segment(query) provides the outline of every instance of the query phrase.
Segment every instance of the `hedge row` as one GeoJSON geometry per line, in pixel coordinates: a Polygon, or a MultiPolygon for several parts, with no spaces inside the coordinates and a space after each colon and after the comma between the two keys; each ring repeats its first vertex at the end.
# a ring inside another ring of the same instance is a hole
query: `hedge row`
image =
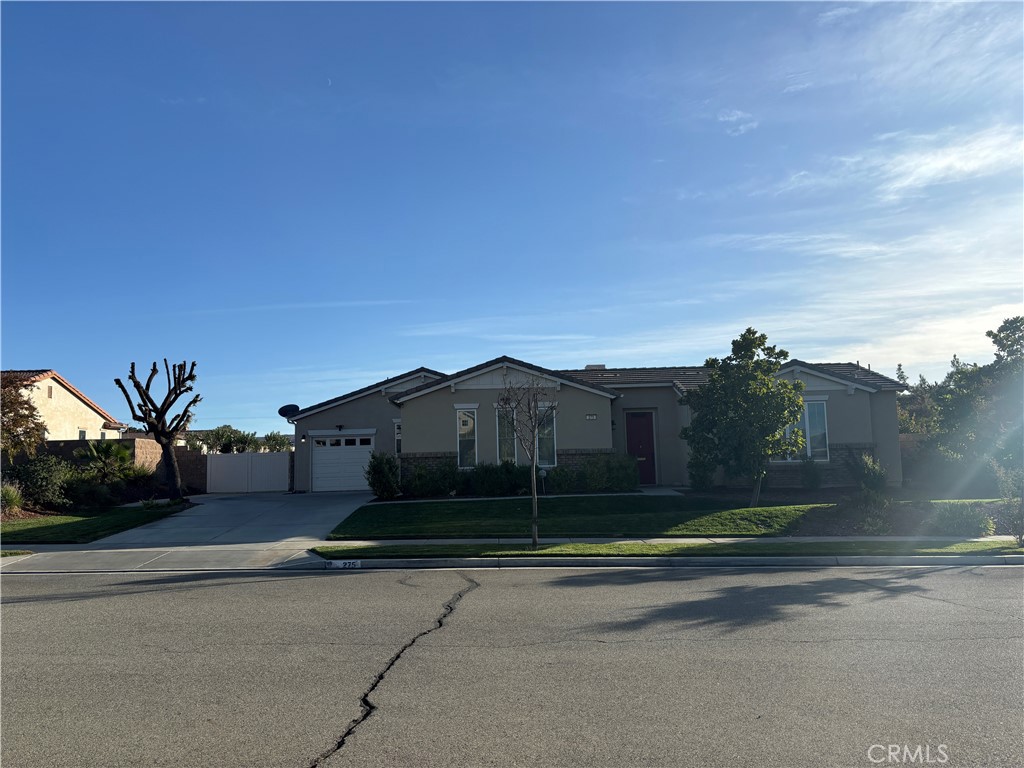
{"type": "MultiPolygon", "coordinates": [[[[499,464],[481,464],[471,470],[459,470],[453,459],[436,468],[417,466],[402,481],[398,459],[392,454],[374,452],[367,467],[365,475],[370,488],[379,499],[386,500],[402,496],[421,498],[452,496],[477,496],[488,497],[526,495],[530,493],[530,467],[507,462],[499,464]]],[[[545,471],[546,476],[538,477],[538,490],[548,493],[603,493],[632,491],[637,487],[639,479],[636,461],[632,457],[615,455],[600,455],[585,458],[578,470],[567,466],[558,466],[545,471]]]]}

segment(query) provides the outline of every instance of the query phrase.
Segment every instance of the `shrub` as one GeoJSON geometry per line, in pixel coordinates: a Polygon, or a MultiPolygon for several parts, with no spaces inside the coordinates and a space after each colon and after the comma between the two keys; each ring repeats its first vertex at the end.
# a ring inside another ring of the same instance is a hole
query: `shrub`
{"type": "MultiPolygon", "coordinates": [[[[104,483],[98,482],[92,477],[79,475],[69,480],[65,488],[65,494],[71,504],[77,507],[88,508],[98,508],[114,506],[122,500],[111,487],[104,483]]],[[[118,487],[123,490],[123,483],[118,487]]]]}
{"type": "Polygon", "coordinates": [[[459,492],[461,484],[465,482],[460,476],[455,459],[444,461],[439,467],[429,469],[421,465],[416,465],[401,484],[401,490],[404,495],[418,497],[429,497],[444,496],[459,492]]]}
{"type": "Polygon", "coordinates": [[[870,453],[864,453],[857,456],[846,458],[846,466],[851,478],[860,491],[877,494],[885,494],[887,489],[886,472],[879,462],[870,453]]]}
{"type": "Polygon", "coordinates": [[[1002,502],[998,509],[995,522],[1000,534],[1009,534],[1015,537],[1019,546],[1024,547],[1024,468],[1016,467],[1009,469],[994,462],[992,467],[997,480],[1000,494],[1003,498],[1002,502]]]}
{"type": "Polygon", "coordinates": [[[460,491],[470,495],[487,496],[514,496],[530,490],[530,466],[519,466],[512,462],[504,462],[500,464],[480,464],[473,471],[461,473],[460,479],[465,482],[460,484],[460,491]]]}
{"type": "Polygon", "coordinates": [[[66,461],[55,456],[46,454],[37,456],[11,470],[11,474],[21,489],[25,502],[32,507],[45,510],[58,510],[70,504],[64,492],[67,485],[76,475],[75,469],[66,461]]]}
{"type": "Polygon", "coordinates": [[[804,488],[816,490],[820,488],[822,484],[822,475],[821,470],[817,463],[809,457],[804,457],[801,461],[800,467],[801,483],[804,488]]]}
{"type": "Polygon", "coordinates": [[[548,493],[557,494],[580,492],[583,487],[583,477],[582,473],[568,466],[557,466],[548,470],[544,483],[544,488],[548,493]]]}
{"type": "Polygon", "coordinates": [[[21,509],[24,505],[24,500],[20,488],[16,483],[10,482],[3,482],[0,486],[0,509],[7,511],[16,511],[21,509]]]}
{"type": "Polygon", "coordinates": [[[384,452],[374,452],[371,456],[365,471],[365,478],[371,490],[378,499],[385,500],[395,499],[401,493],[399,464],[397,458],[392,454],[384,452]]]}
{"type": "Polygon", "coordinates": [[[934,533],[939,535],[960,536],[970,537],[992,535],[995,530],[995,523],[983,504],[967,502],[938,502],[933,505],[933,510],[928,519],[934,533]]]}

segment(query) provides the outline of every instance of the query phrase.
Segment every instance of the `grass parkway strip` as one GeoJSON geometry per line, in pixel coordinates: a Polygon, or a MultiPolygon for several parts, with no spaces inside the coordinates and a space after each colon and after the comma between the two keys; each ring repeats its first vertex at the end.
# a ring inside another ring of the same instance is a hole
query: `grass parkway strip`
{"type": "Polygon", "coordinates": [[[565,544],[543,545],[537,550],[518,545],[456,544],[429,544],[321,546],[311,550],[327,559],[428,558],[443,557],[561,557],[566,556],[602,558],[627,556],[640,557],[691,556],[695,557],[736,556],[919,555],[1024,555],[1024,550],[1010,541],[966,541],[960,542],[938,541],[861,541],[843,542],[744,542],[724,544],[708,543],[660,543],[622,542],[602,544],[565,544]]]}

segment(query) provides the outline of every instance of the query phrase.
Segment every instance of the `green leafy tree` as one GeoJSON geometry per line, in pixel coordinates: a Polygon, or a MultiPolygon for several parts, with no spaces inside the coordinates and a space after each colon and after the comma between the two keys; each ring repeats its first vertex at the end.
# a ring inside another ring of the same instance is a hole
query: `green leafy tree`
{"type": "Polygon", "coordinates": [[[266,451],[273,452],[286,452],[292,450],[291,442],[288,437],[277,431],[273,431],[266,434],[263,439],[262,444],[266,451]]]}
{"type": "Polygon", "coordinates": [[[761,487],[770,460],[799,452],[805,444],[800,430],[791,428],[801,417],[803,412],[802,383],[775,377],[789,356],[785,350],[767,344],[767,336],[749,328],[732,343],[732,353],[723,359],[713,358],[706,359],[708,381],[685,394],[681,402],[691,408],[691,424],[681,430],[680,436],[688,442],[690,451],[689,470],[695,483],[709,485],[716,467],[721,466],[729,477],[749,477],[753,484],[751,506],[757,506],[761,487]]]}
{"type": "Polygon", "coordinates": [[[192,409],[203,399],[198,394],[192,397],[179,413],[172,413],[181,398],[192,391],[197,377],[195,372],[196,362],[188,365],[184,362],[171,365],[164,358],[164,368],[166,376],[166,393],[158,400],[151,390],[159,371],[155,361],[144,384],[137,376],[135,362],[131,363],[128,379],[134,390],[134,399],[120,378],[113,380],[126,399],[133,419],[145,425],[146,431],[161,447],[163,463],[167,473],[170,500],[176,500],[184,497],[178,464],[174,449],[174,444],[179,434],[185,431],[193,417],[192,409]]]}
{"type": "Polygon", "coordinates": [[[931,435],[935,433],[937,428],[938,410],[936,399],[937,384],[928,382],[922,375],[916,384],[911,384],[901,365],[897,365],[897,379],[908,388],[906,392],[900,394],[897,400],[897,410],[900,433],[931,435]]]}
{"type": "Polygon", "coordinates": [[[950,457],[977,465],[994,462],[1009,470],[1019,467],[1024,460],[1022,417],[1024,413],[1024,315],[1005,319],[997,330],[986,333],[996,347],[994,360],[987,365],[965,364],[954,358],[951,370],[936,392],[939,403],[938,438],[940,449],[950,457]]]}
{"type": "Polygon", "coordinates": [[[21,454],[34,456],[38,446],[45,440],[45,426],[26,389],[23,381],[11,376],[4,376],[0,382],[0,449],[8,459],[21,454]]]}

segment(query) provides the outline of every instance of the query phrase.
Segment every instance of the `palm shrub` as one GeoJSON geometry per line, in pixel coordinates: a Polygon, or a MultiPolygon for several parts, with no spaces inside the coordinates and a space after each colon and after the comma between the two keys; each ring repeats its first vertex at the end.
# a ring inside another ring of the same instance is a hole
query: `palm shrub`
{"type": "Polygon", "coordinates": [[[75,449],[74,454],[80,460],[84,475],[106,485],[118,480],[123,480],[134,464],[134,457],[131,449],[125,444],[119,441],[101,441],[88,443],[85,447],[75,449]]]}
{"type": "Polygon", "coordinates": [[[384,452],[373,452],[371,456],[364,474],[369,487],[376,497],[382,500],[389,500],[397,497],[401,493],[400,482],[399,464],[397,458],[392,454],[384,452]]]}

